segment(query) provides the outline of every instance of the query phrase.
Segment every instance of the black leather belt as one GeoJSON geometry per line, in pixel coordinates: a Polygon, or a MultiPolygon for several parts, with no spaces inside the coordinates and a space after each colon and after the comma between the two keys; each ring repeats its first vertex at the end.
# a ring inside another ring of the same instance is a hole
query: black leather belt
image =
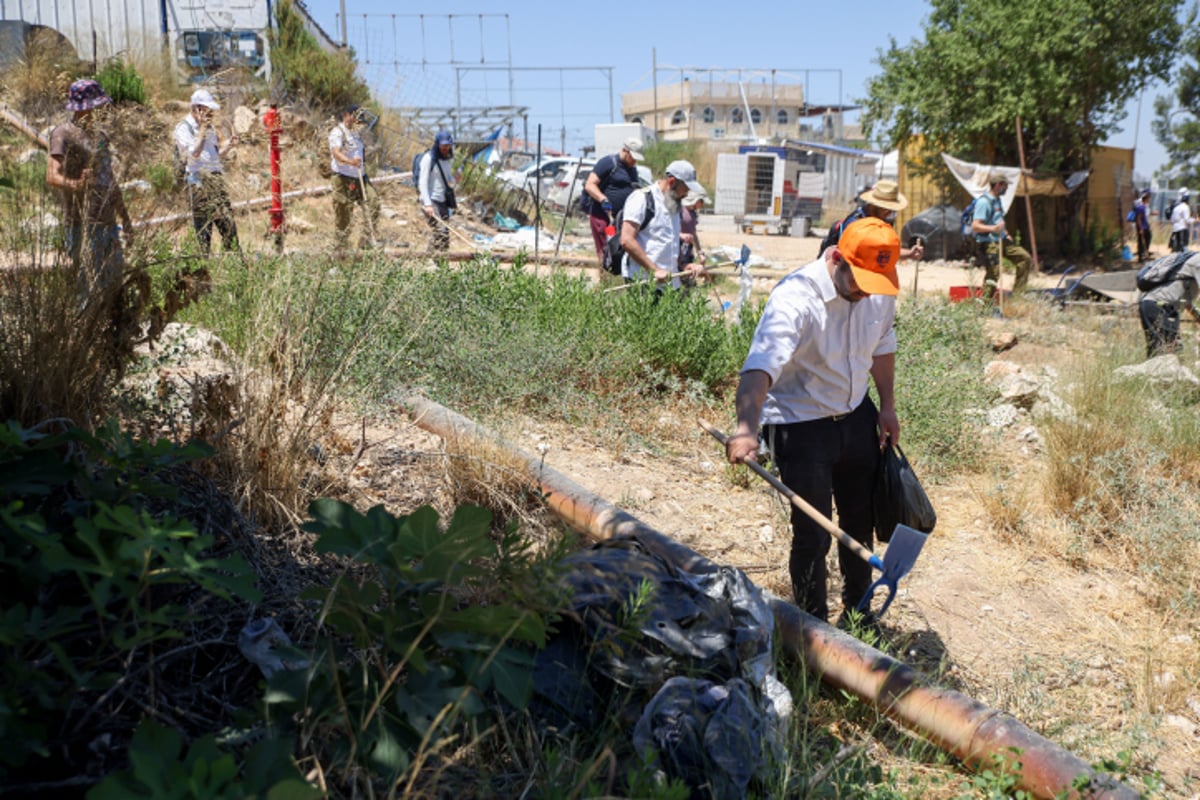
{"type": "Polygon", "coordinates": [[[850,416],[852,412],[843,413],[832,415],[825,419],[836,422],[841,421],[850,416]]]}

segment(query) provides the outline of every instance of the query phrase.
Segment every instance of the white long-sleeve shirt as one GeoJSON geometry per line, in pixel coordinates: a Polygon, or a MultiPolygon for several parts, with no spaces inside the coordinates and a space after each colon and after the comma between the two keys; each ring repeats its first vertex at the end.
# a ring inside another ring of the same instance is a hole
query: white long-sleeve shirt
{"type": "Polygon", "coordinates": [[[181,154],[186,160],[186,182],[194,184],[199,182],[201,173],[221,173],[222,169],[216,132],[210,128],[204,135],[204,144],[199,155],[194,157],[193,152],[201,133],[201,124],[190,114],[176,126],[174,133],[174,141],[181,154]]]}
{"type": "Polygon", "coordinates": [[[441,203],[446,202],[447,196],[446,189],[455,187],[452,159],[440,159],[434,160],[432,151],[428,151],[421,157],[418,177],[419,201],[422,206],[430,206],[435,201],[441,203]]]}

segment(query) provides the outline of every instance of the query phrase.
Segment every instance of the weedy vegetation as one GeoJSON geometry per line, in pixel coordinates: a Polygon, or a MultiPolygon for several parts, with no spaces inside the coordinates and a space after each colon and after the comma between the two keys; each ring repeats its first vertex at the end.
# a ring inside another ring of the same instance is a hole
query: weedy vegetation
{"type": "MultiPolygon", "coordinates": [[[[600,437],[671,441],[658,408],[726,416],[760,308],[745,308],[736,323],[702,292],[658,297],[638,289],[603,293],[582,277],[484,258],[458,265],[364,255],[348,262],[314,254],[196,259],[189,238],[141,231],[127,249],[124,277],[100,302],[80,304],[77,275],[61,255],[62,227],[42,219],[58,207],[41,182],[45,163],[0,161],[0,212],[5,268],[0,274],[0,445],[0,735],[0,793],[88,792],[88,797],[586,797],[608,795],[683,799],[688,787],[659,779],[629,753],[626,696],[609,697],[596,730],[549,727],[530,710],[533,654],[561,620],[558,560],[579,543],[547,514],[523,469],[484,449],[451,443],[437,465],[449,480],[452,509],[360,507],[346,472],[331,463],[355,449],[337,433],[337,419],[387,414],[406,392],[415,391],[491,423],[534,415],[595,429],[600,437]],[[187,401],[162,376],[162,334],[175,321],[214,333],[223,370],[215,381],[194,379],[187,401]],[[260,675],[236,648],[239,630],[271,618],[294,636],[281,666],[260,675]]],[[[1072,417],[1046,422],[1047,497],[1080,553],[1104,547],[1134,561],[1161,606],[1195,617],[1197,551],[1195,497],[1196,393],[1112,380],[1111,368],[1131,355],[1119,348],[1072,379],[1072,417]],[[1114,432],[1112,407],[1153,410],[1121,416],[1114,432]]],[[[966,779],[950,758],[901,731],[872,708],[780,660],[779,669],[797,701],[784,764],[752,797],[1019,797],[1013,776],[1020,753],[966,779]]],[[[971,413],[991,399],[980,375],[987,357],[981,308],[921,299],[904,301],[898,314],[900,403],[913,459],[928,481],[986,472],[971,413]]],[[[279,47],[296,59],[293,91],[310,91],[326,105],[358,98],[356,84],[334,91],[342,62],[307,64],[281,25],[279,47]]],[[[135,103],[152,101],[136,67],[121,63],[104,68],[109,92],[135,103]]],[[[164,154],[137,165],[156,191],[136,200],[139,217],[171,201],[164,154]]],[[[22,65],[18,93],[63,82],[76,69],[50,61],[22,65]]],[[[631,595],[621,634],[632,637],[651,590],[631,595]]],[[[113,117],[127,143],[136,141],[140,110],[113,117]]],[[[1019,537],[1026,518],[1012,513],[1002,527],[1019,537]]],[[[1145,778],[1132,758],[1107,766],[1145,778]]],[[[745,485],[744,470],[727,470],[731,483],[745,485]]]]}

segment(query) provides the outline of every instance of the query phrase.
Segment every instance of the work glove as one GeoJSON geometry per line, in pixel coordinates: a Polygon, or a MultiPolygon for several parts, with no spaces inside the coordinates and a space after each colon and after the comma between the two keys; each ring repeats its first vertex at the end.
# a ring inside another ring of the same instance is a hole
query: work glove
{"type": "Polygon", "coordinates": [[[611,220],[612,217],[613,205],[607,200],[602,202],[601,206],[611,220]]]}

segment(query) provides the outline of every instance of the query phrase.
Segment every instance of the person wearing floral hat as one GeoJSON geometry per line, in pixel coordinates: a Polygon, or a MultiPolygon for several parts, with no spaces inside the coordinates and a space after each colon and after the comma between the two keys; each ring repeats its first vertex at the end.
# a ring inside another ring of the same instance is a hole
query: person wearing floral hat
{"type": "Polygon", "coordinates": [[[131,222],[114,169],[114,157],[107,132],[101,127],[103,114],[98,112],[112,102],[98,82],[81,78],[69,86],[66,109],[74,113],[72,121],[55,126],[50,133],[46,183],[58,191],[62,200],[64,238],[71,265],[79,274],[79,300],[81,307],[99,290],[118,281],[123,270],[122,230],[116,221],[120,218],[126,240],[132,239],[131,222]]]}
{"type": "Polygon", "coordinates": [[[220,105],[207,89],[197,89],[191,96],[190,103],[191,113],[175,127],[174,141],[180,157],[185,163],[185,180],[197,238],[202,252],[206,255],[211,251],[212,227],[216,227],[220,234],[225,252],[240,252],[237,229],[233,216],[231,202],[223,175],[222,159],[239,141],[235,132],[223,145],[214,120],[214,112],[220,109],[220,105]]]}

